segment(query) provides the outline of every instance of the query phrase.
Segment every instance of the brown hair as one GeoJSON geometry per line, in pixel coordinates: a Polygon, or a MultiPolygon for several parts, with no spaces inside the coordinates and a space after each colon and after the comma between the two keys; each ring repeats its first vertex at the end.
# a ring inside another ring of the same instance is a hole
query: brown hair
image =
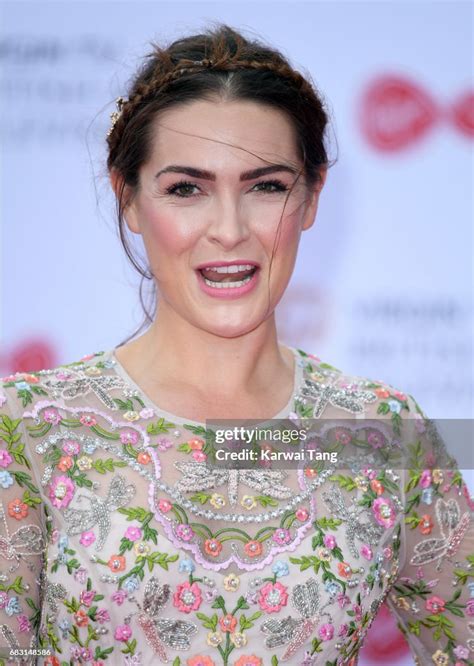
{"type": "MultiPolygon", "coordinates": [[[[153,49],[130,85],[127,99],[122,101],[107,138],[108,148],[107,168],[120,174],[120,190],[117,196],[117,211],[120,240],[129,259],[141,275],[140,299],[145,315],[143,323],[123,344],[141,331],[153,318],[143,300],[143,282],[154,277],[149,270],[141,265],[134,256],[125,233],[124,210],[129,201],[125,197],[125,191],[137,192],[140,167],[149,159],[152,141],[153,124],[159,113],[173,106],[219,97],[227,101],[244,100],[257,102],[284,111],[294,126],[303,167],[294,184],[302,173],[309,189],[320,180],[320,168],[329,166],[325,143],[328,118],[324,103],[311,80],[292,68],[282,53],[256,40],[249,40],[228,25],[220,24],[215,28],[210,28],[203,33],[182,38],[165,47],[153,44],[153,49]]],[[[292,191],[290,189],[285,201],[285,206],[292,191]]],[[[156,300],[156,290],[153,284],[153,296],[156,300]]]]}

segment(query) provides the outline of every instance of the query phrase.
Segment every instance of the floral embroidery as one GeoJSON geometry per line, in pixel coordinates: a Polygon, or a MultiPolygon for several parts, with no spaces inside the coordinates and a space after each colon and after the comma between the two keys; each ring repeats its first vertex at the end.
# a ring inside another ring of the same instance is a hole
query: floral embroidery
{"type": "Polygon", "coordinates": [[[295,470],[256,468],[234,470],[212,467],[213,433],[194,423],[169,422],[125,375],[110,352],[94,354],[68,366],[5,378],[0,398],[0,485],[6,497],[0,508],[0,558],[6,562],[6,578],[0,581],[0,646],[16,647],[26,641],[54,652],[44,662],[56,666],[69,661],[105,666],[107,662],[138,666],[156,662],[182,666],[257,666],[299,662],[305,666],[354,664],[370,624],[386,598],[406,635],[422,642],[433,664],[467,664],[474,650],[474,554],[467,551],[472,541],[472,501],[456,465],[445,452],[430,423],[411,396],[381,382],[347,376],[310,354],[294,349],[300,377],[289,418],[300,425],[313,418],[320,429],[312,434],[311,447],[316,450],[323,436],[346,461],[346,466],[304,466],[295,470]],[[387,463],[406,449],[409,454],[408,470],[387,463]],[[203,634],[197,650],[194,643],[198,631],[203,634]]]}

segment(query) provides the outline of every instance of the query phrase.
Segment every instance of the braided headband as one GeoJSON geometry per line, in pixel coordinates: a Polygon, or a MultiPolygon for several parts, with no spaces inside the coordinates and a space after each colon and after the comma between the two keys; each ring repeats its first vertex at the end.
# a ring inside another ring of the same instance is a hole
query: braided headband
{"type": "MultiPolygon", "coordinates": [[[[235,62],[235,63],[219,61],[215,62],[209,59],[202,59],[204,60],[188,61],[184,67],[178,67],[174,70],[168,73],[161,86],[189,71],[194,71],[194,67],[199,67],[210,68],[216,66],[216,68],[231,69],[228,65],[235,64],[237,68],[268,69],[273,69],[266,64],[257,61],[235,62]]],[[[110,137],[118,121],[122,114],[124,106],[134,98],[128,100],[123,97],[116,98],[116,110],[110,114],[111,122],[110,130],[108,130],[107,137],[110,137]]],[[[285,74],[287,77],[290,72],[295,82],[300,88],[306,87],[310,87],[302,75],[298,72],[285,67],[285,74]]],[[[162,87],[158,84],[156,90],[162,87]]]]}

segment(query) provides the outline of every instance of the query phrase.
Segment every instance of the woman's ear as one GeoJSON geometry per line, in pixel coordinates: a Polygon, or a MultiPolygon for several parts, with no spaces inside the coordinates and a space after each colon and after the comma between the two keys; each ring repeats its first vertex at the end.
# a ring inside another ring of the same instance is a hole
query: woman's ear
{"type": "Polygon", "coordinates": [[[319,169],[319,178],[312,188],[309,193],[309,202],[305,212],[302,230],[307,230],[312,226],[315,220],[318,208],[319,200],[320,195],[326,181],[327,173],[327,168],[325,167],[319,169]]]}
{"type": "Polygon", "coordinates": [[[133,203],[133,194],[132,189],[129,185],[125,184],[122,174],[116,169],[112,169],[109,175],[111,186],[115,194],[117,201],[121,201],[121,206],[124,219],[131,232],[138,234],[142,233],[141,232],[133,203]]]}

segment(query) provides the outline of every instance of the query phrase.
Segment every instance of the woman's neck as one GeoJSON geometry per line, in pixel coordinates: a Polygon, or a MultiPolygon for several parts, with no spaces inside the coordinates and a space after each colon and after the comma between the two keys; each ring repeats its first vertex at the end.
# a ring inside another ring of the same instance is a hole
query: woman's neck
{"type": "Polygon", "coordinates": [[[277,395],[279,386],[282,395],[288,395],[293,382],[294,370],[294,359],[291,350],[278,343],[273,315],[252,331],[238,336],[224,337],[196,327],[188,322],[166,314],[157,317],[146,333],[119,349],[116,356],[129,370],[139,385],[147,384],[149,390],[159,386],[177,390],[181,389],[210,400],[216,395],[224,402],[229,402],[237,396],[251,399],[269,391],[277,395]]]}

